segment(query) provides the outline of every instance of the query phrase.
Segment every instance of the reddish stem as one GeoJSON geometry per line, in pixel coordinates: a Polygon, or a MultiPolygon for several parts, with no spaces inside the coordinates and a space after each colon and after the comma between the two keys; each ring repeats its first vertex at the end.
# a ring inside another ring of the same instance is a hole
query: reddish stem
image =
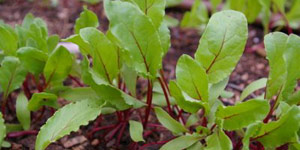
{"type": "Polygon", "coordinates": [[[38,133],[38,131],[32,130],[31,131],[27,131],[13,132],[8,133],[7,136],[9,138],[13,138],[20,137],[28,135],[37,135],[38,133]]]}
{"type": "Polygon", "coordinates": [[[29,99],[30,99],[32,95],[32,93],[30,91],[28,83],[29,79],[29,73],[26,77],[25,81],[24,81],[22,86],[23,88],[24,93],[28,100],[29,99]]]}
{"type": "Polygon", "coordinates": [[[166,84],[165,86],[161,78],[158,78],[159,81],[164,94],[167,104],[167,108],[170,115],[173,116],[172,109],[171,108],[171,104],[170,103],[168,94],[166,90],[166,84]]]}
{"type": "Polygon", "coordinates": [[[78,86],[83,87],[84,87],[84,84],[83,84],[75,77],[71,75],[69,75],[69,78],[75,82],[78,86]]]}
{"type": "Polygon", "coordinates": [[[172,138],[172,139],[164,141],[154,142],[145,144],[141,147],[139,148],[142,150],[146,148],[147,147],[155,145],[161,145],[166,143],[172,140],[173,139],[175,138],[172,138]]]}
{"type": "Polygon", "coordinates": [[[118,146],[121,140],[123,134],[125,130],[127,123],[122,123],[122,128],[121,126],[120,132],[117,138],[116,145],[118,146]]]}
{"type": "Polygon", "coordinates": [[[152,88],[152,84],[150,80],[149,78],[148,81],[148,85],[147,100],[147,105],[145,119],[143,126],[145,130],[147,126],[148,120],[150,113],[152,105],[152,91],[153,93],[152,88]]]}
{"type": "Polygon", "coordinates": [[[107,126],[99,127],[91,129],[93,130],[89,132],[88,135],[89,138],[93,138],[92,137],[94,133],[99,131],[102,130],[113,128],[116,126],[114,125],[109,125],[107,126]]]}

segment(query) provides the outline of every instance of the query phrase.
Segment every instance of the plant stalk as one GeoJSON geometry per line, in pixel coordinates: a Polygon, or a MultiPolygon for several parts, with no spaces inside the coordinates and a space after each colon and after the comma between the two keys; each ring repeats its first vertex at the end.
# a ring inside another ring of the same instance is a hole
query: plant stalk
{"type": "Polygon", "coordinates": [[[148,120],[150,113],[152,105],[152,94],[153,90],[152,88],[152,84],[149,78],[148,80],[148,84],[147,99],[147,106],[145,114],[145,118],[143,126],[145,130],[146,129],[148,121],[148,120]]]}

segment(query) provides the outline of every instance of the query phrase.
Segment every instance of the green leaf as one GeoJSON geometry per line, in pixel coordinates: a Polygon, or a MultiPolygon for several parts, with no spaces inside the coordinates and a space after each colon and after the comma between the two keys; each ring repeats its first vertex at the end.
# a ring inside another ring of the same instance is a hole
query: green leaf
{"type": "Polygon", "coordinates": [[[193,135],[187,135],[181,136],[172,140],[169,142],[163,145],[160,149],[161,150],[181,150],[185,149],[189,147],[201,139],[201,137],[199,135],[195,134],[193,135]]]}
{"type": "Polygon", "coordinates": [[[252,93],[257,90],[265,87],[267,82],[267,78],[262,78],[260,79],[255,81],[250,84],[245,88],[240,97],[241,102],[242,101],[248,96],[252,93]]]}
{"type": "Polygon", "coordinates": [[[218,83],[214,84],[211,85],[209,91],[209,102],[211,106],[217,99],[218,101],[218,98],[222,93],[226,87],[228,83],[229,79],[229,78],[230,77],[226,78],[218,83]]]}
{"type": "Polygon", "coordinates": [[[285,11],[285,6],[286,0],[272,0],[272,1],[276,7],[276,9],[280,9],[278,10],[284,13],[285,11]]]}
{"type": "Polygon", "coordinates": [[[97,28],[99,25],[98,18],[96,14],[89,10],[85,7],[82,8],[84,8],[83,12],[80,13],[80,17],[76,19],[75,26],[74,25],[75,33],[78,34],[80,30],[81,29],[87,27],[92,27],[97,28]]]}
{"type": "Polygon", "coordinates": [[[293,140],[294,136],[294,135],[299,129],[300,124],[299,109],[297,106],[292,106],[279,120],[271,122],[267,124],[259,123],[254,125],[249,129],[249,133],[246,132],[246,136],[247,136],[262,143],[265,148],[273,149],[277,147],[293,140]]]}
{"type": "Polygon", "coordinates": [[[43,93],[34,93],[30,100],[28,104],[28,109],[31,111],[36,111],[40,109],[41,107],[47,105],[45,106],[50,106],[54,108],[58,108],[59,107],[57,101],[57,96],[53,94],[49,93],[41,92],[43,93]]]}
{"type": "Polygon", "coordinates": [[[212,134],[213,135],[208,136],[206,140],[207,144],[207,148],[206,146],[205,150],[232,150],[232,144],[230,138],[225,134],[223,130],[219,129],[212,134]]]}
{"type": "Polygon", "coordinates": [[[76,88],[73,88],[65,90],[66,91],[59,92],[59,95],[58,96],[63,98],[69,101],[75,102],[78,101],[85,99],[97,99],[98,97],[94,90],[90,87],[80,87],[76,88]]]}
{"type": "Polygon", "coordinates": [[[277,94],[282,87],[286,79],[286,67],[285,62],[283,56],[286,50],[286,44],[288,39],[288,35],[279,32],[275,32],[269,34],[264,37],[264,41],[265,47],[267,54],[267,58],[269,62],[270,70],[267,85],[266,98],[269,99],[273,96],[277,94]]]}
{"type": "Polygon", "coordinates": [[[60,39],[61,38],[57,35],[54,35],[50,36],[47,38],[48,52],[50,52],[50,53],[56,48],[58,43],[59,43],[60,39]]]}
{"type": "Polygon", "coordinates": [[[9,94],[14,90],[19,88],[23,82],[25,78],[26,74],[26,72],[18,58],[10,56],[6,56],[3,60],[1,64],[0,73],[0,84],[4,93],[3,94],[3,98],[6,99],[9,94]]]}
{"type": "Polygon", "coordinates": [[[177,82],[171,81],[170,80],[169,86],[172,97],[174,97],[178,106],[187,112],[194,113],[198,112],[200,110],[198,109],[204,108],[206,112],[208,111],[207,108],[208,107],[207,104],[201,101],[197,100],[192,100],[194,99],[187,100],[184,96],[181,90],[176,83],[177,82]]]}
{"type": "Polygon", "coordinates": [[[300,20],[300,11],[299,13],[300,6],[300,2],[299,0],[295,0],[290,9],[290,10],[286,15],[286,16],[290,23],[291,22],[296,22],[300,20]]]}
{"type": "Polygon", "coordinates": [[[166,7],[172,7],[180,4],[180,2],[181,4],[183,0],[166,0],[166,7]]]}
{"type": "Polygon", "coordinates": [[[241,129],[259,120],[261,120],[265,118],[269,111],[269,105],[268,101],[262,100],[257,100],[253,99],[242,103],[239,103],[234,106],[223,107],[219,107],[219,108],[216,113],[216,117],[217,117],[224,120],[223,124],[223,128],[227,130],[234,130],[241,129]]]}
{"type": "Polygon", "coordinates": [[[205,5],[202,1],[203,0],[195,0],[190,12],[187,12],[185,13],[181,22],[181,27],[198,27],[203,24],[206,24],[208,20],[208,11],[205,5]]]}
{"type": "Polygon", "coordinates": [[[91,48],[89,44],[90,43],[85,42],[80,36],[79,34],[74,34],[76,35],[71,35],[71,36],[67,38],[62,40],[64,42],[71,42],[78,45],[79,47],[80,52],[85,55],[90,54],[91,54],[91,48]]]}
{"type": "Polygon", "coordinates": [[[5,124],[6,128],[6,133],[15,132],[24,130],[22,125],[20,124],[5,124]]]}
{"type": "Polygon", "coordinates": [[[296,105],[299,104],[300,100],[300,91],[298,91],[294,93],[290,96],[288,98],[286,101],[287,103],[291,105],[296,104],[296,105]]]}
{"type": "Polygon", "coordinates": [[[211,0],[210,2],[212,6],[212,10],[214,14],[216,12],[218,7],[222,2],[222,0],[211,0]]]}
{"type": "MultiPolygon", "coordinates": [[[[11,143],[7,142],[8,141],[3,141],[2,143],[2,147],[7,148],[11,148],[11,143]]],[[[0,145],[0,147],[1,147],[1,146],[0,145]]]]}
{"type": "Polygon", "coordinates": [[[261,10],[262,17],[262,21],[264,28],[264,32],[266,35],[269,31],[269,26],[271,14],[270,7],[271,9],[271,0],[259,0],[259,1],[262,6],[262,12],[261,10]]]}
{"type": "Polygon", "coordinates": [[[132,68],[135,68],[137,72],[145,77],[149,77],[154,78],[156,77],[157,70],[161,68],[162,57],[163,55],[163,51],[159,36],[157,30],[151,21],[138,7],[133,4],[126,2],[105,0],[104,3],[105,11],[110,22],[110,31],[120,43],[121,47],[125,49],[128,53],[131,60],[126,60],[132,62],[132,68]]]}
{"type": "Polygon", "coordinates": [[[238,1],[232,0],[229,1],[230,5],[230,9],[235,10],[242,12],[246,15],[247,18],[249,23],[253,23],[256,19],[261,11],[262,7],[262,6],[259,1],[260,0],[240,0],[238,1]]]}
{"type": "Polygon", "coordinates": [[[187,150],[202,150],[203,148],[203,146],[200,141],[193,144],[193,145],[187,148],[187,150]]]}
{"type": "Polygon", "coordinates": [[[202,66],[195,60],[190,57],[191,56],[186,55],[182,55],[179,59],[177,63],[176,70],[176,77],[178,84],[183,90],[185,92],[191,97],[199,100],[208,101],[208,78],[206,73],[202,66]]]}
{"type": "Polygon", "coordinates": [[[195,55],[197,61],[199,61],[206,71],[208,75],[210,83],[217,83],[228,77],[235,67],[241,56],[244,50],[246,42],[248,36],[247,26],[247,22],[245,17],[242,13],[230,10],[227,10],[216,13],[211,17],[203,34],[200,40],[200,44],[195,55]]]}
{"type": "Polygon", "coordinates": [[[133,69],[129,67],[125,64],[122,66],[121,73],[121,74],[126,85],[126,86],[130,92],[132,94],[130,95],[136,96],[136,86],[137,78],[137,74],[134,69],[133,69]]]}
{"type": "Polygon", "coordinates": [[[0,41],[3,41],[0,44],[0,50],[3,50],[4,52],[4,54],[9,55],[15,55],[15,53],[18,47],[18,40],[16,36],[15,37],[15,33],[10,30],[9,30],[5,27],[1,25],[0,26],[0,41]]]}
{"type": "Polygon", "coordinates": [[[166,112],[161,108],[159,107],[155,107],[155,112],[158,119],[161,124],[173,133],[176,134],[182,133],[183,132],[187,132],[188,130],[180,123],[175,120],[166,112]]]}
{"type": "Polygon", "coordinates": [[[166,22],[162,22],[161,26],[159,27],[158,32],[160,39],[163,51],[163,52],[164,57],[165,55],[168,51],[171,45],[171,38],[170,31],[168,27],[166,22]]]}
{"type": "Polygon", "coordinates": [[[168,15],[165,15],[164,18],[164,22],[167,26],[168,27],[174,27],[178,26],[179,22],[180,21],[175,18],[168,15]]]}
{"type": "Polygon", "coordinates": [[[43,52],[42,51],[32,47],[23,47],[19,49],[18,48],[17,55],[23,64],[26,69],[30,72],[36,75],[41,74],[39,73],[43,72],[44,67],[48,58],[47,54],[43,52]]]}
{"type": "Polygon", "coordinates": [[[1,111],[0,114],[0,149],[2,144],[2,143],[6,135],[6,126],[5,126],[3,117],[1,111]]]}
{"type": "Polygon", "coordinates": [[[94,70],[98,73],[110,83],[112,83],[113,80],[117,75],[119,71],[118,60],[118,50],[116,46],[101,32],[94,28],[90,27],[81,30],[80,33],[81,38],[88,43],[89,43],[92,51],[91,53],[93,58],[93,66],[94,70]]]}
{"type": "Polygon", "coordinates": [[[141,141],[145,142],[145,140],[143,138],[143,127],[141,123],[133,120],[131,120],[129,121],[130,129],[130,135],[131,139],[135,142],[139,142],[141,141]]]}
{"type": "Polygon", "coordinates": [[[28,100],[24,94],[22,93],[20,94],[19,94],[17,99],[16,102],[16,114],[19,121],[22,125],[24,130],[28,130],[30,127],[31,118],[30,116],[30,112],[27,107],[28,107],[28,100]]]}
{"type": "Polygon", "coordinates": [[[50,143],[54,142],[59,139],[66,135],[70,134],[73,131],[77,131],[81,125],[87,125],[89,121],[94,120],[101,112],[102,104],[100,104],[96,101],[90,100],[84,100],[73,103],[67,105],[55,112],[55,113],[52,117],[47,120],[46,124],[43,125],[37,137],[35,148],[37,150],[44,150],[50,143]]]}
{"type": "Polygon", "coordinates": [[[231,98],[235,95],[233,94],[235,93],[228,91],[225,90],[221,92],[220,96],[223,98],[231,98]]]}
{"type": "Polygon", "coordinates": [[[198,114],[191,114],[188,118],[185,126],[188,127],[189,127],[195,124],[199,121],[199,117],[198,114]]]}
{"type": "Polygon", "coordinates": [[[47,62],[46,63],[44,70],[44,74],[46,79],[47,84],[49,84],[51,82],[62,82],[68,75],[71,70],[72,65],[73,61],[73,58],[69,51],[64,47],[62,46],[60,46],[51,53],[47,62]]]}

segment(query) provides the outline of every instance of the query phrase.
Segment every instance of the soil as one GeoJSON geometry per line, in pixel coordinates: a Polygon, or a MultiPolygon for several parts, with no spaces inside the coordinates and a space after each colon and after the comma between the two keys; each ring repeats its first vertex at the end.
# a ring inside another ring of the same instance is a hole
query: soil
{"type": "MultiPolygon", "coordinates": [[[[32,3],[26,0],[4,0],[4,2],[0,3],[0,19],[13,26],[22,22],[22,20],[27,13],[33,13],[35,16],[40,17],[47,22],[50,34],[58,34],[61,38],[65,38],[73,34],[73,26],[76,19],[82,10],[82,6],[86,4],[77,0],[60,0],[58,7],[50,7],[46,0],[32,3]]],[[[230,83],[226,90],[234,92],[235,96],[230,99],[223,99],[230,104],[239,99],[240,91],[253,81],[263,77],[267,77],[269,68],[267,60],[250,49],[254,46],[260,44],[263,38],[263,32],[261,27],[253,25],[249,25],[249,39],[246,47],[246,51],[232,74],[230,78],[230,83]]],[[[183,54],[193,55],[198,47],[200,36],[196,30],[192,29],[185,29],[177,27],[173,27],[171,30],[171,38],[172,46],[163,61],[164,70],[166,71],[166,76],[169,80],[175,78],[175,70],[177,59],[183,54]]],[[[83,149],[88,150],[96,149],[100,150],[105,149],[118,149],[114,146],[113,141],[107,143],[103,142],[103,139],[98,139],[96,135],[103,134],[102,132],[98,132],[90,139],[88,139],[87,134],[92,127],[97,122],[95,121],[88,126],[80,128],[80,131],[72,133],[72,134],[63,138],[57,142],[49,146],[48,149],[55,150],[70,149],[79,150],[83,149]]],[[[35,136],[27,136],[16,139],[8,139],[12,144],[12,149],[34,149],[35,136]]],[[[99,29],[105,32],[108,27],[108,22],[103,11],[103,7],[101,3],[93,6],[88,5],[88,8],[94,11],[98,15],[100,24],[99,29]]],[[[170,138],[170,133],[165,131],[161,131],[152,135],[147,140],[150,142],[161,141],[170,138]]],[[[167,14],[181,20],[184,10],[176,9],[167,9],[167,14]]],[[[111,123],[117,120],[114,115],[108,115],[104,117],[102,122],[107,122],[111,123]]],[[[130,138],[127,133],[122,139],[120,144],[125,146],[130,144],[130,138]]],[[[46,114],[50,115],[52,113],[47,111],[46,114]]],[[[156,149],[159,147],[151,147],[151,149],[156,149]]],[[[156,119],[152,115],[152,121],[156,119]]],[[[46,118],[39,123],[45,122],[46,118]]],[[[260,90],[258,92],[254,94],[260,94],[260,90]]]]}

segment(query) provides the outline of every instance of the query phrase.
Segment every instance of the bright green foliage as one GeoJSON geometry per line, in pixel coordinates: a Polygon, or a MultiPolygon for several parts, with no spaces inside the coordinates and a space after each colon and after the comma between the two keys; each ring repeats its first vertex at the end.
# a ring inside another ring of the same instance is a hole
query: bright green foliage
{"type": "MultiPolygon", "coordinates": [[[[204,108],[205,110],[207,106],[206,106],[207,104],[201,101],[192,99],[189,100],[185,98],[181,90],[176,83],[177,82],[171,81],[169,86],[171,94],[175,99],[178,106],[187,112],[194,113],[196,113],[199,109],[204,108]]],[[[208,111],[207,109],[206,111],[208,111]]]]}
{"type": "Polygon", "coordinates": [[[20,94],[19,94],[17,99],[16,102],[16,114],[18,119],[22,126],[24,130],[28,130],[30,127],[31,120],[30,113],[30,112],[27,107],[28,107],[28,100],[24,94],[22,93],[20,94]]]}
{"type": "Polygon", "coordinates": [[[56,95],[49,93],[42,92],[40,93],[34,93],[28,104],[28,109],[31,111],[35,111],[39,110],[42,106],[50,106],[54,108],[58,108],[57,97],[56,95]]]}
{"type": "Polygon", "coordinates": [[[262,78],[260,79],[255,81],[248,85],[244,90],[241,95],[240,99],[241,101],[243,100],[252,93],[257,90],[262,88],[266,86],[267,80],[266,78],[262,78]]]}
{"type": "MultiPolygon", "coordinates": [[[[138,7],[133,4],[126,2],[114,1],[104,0],[105,11],[110,22],[110,27],[111,33],[119,40],[120,44],[129,54],[132,64],[131,68],[135,68],[136,71],[145,77],[155,77],[157,70],[161,68],[161,63],[162,59],[163,51],[159,36],[155,27],[151,21],[138,7]]],[[[128,59],[124,61],[129,61],[128,59]]]]}
{"type": "Polygon", "coordinates": [[[126,85],[131,94],[131,95],[136,96],[136,86],[137,74],[133,69],[129,67],[125,64],[124,64],[121,70],[121,74],[126,85]]]}
{"type": "Polygon", "coordinates": [[[269,23],[271,15],[270,6],[271,8],[271,0],[259,0],[260,5],[261,3],[262,8],[261,12],[262,16],[262,21],[264,28],[264,32],[266,35],[269,31],[269,23]]]}
{"type": "Polygon", "coordinates": [[[226,135],[222,129],[217,129],[217,131],[216,131],[211,135],[207,137],[207,148],[206,146],[205,150],[230,150],[232,149],[232,145],[231,141],[227,135],[226,135]]]}
{"type": "Polygon", "coordinates": [[[26,74],[26,72],[18,58],[10,56],[8,56],[4,58],[1,64],[0,71],[0,84],[4,93],[3,94],[3,98],[2,100],[6,99],[9,94],[14,90],[19,88],[23,82],[25,78],[26,74]]]}
{"type": "Polygon", "coordinates": [[[230,9],[239,11],[244,13],[247,18],[249,23],[253,23],[258,16],[261,11],[262,6],[259,1],[261,0],[241,0],[237,1],[233,0],[230,0],[226,3],[228,3],[230,9]]]}
{"type": "Polygon", "coordinates": [[[277,11],[280,11],[284,13],[285,11],[285,6],[286,0],[272,0],[272,1],[274,4],[276,9],[280,9],[277,11]]]}
{"type": "Polygon", "coordinates": [[[296,106],[292,106],[278,121],[274,121],[267,124],[260,123],[250,126],[245,135],[248,139],[245,139],[244,140],[247,144],[247,140],[249,140],[249,138],[250,137],[259,141],[265,146],[265,148],[274,148],[283,144],[289,142],[293,141],[294,136],[297,132],[298,131],[300,126],[299,121],[300,121],[299,114],[299,108],[296,106]]]}
{"type": "Polygon", "coordinates": [[[178,61],[176,68],[176,76],[178,84],[189,96],[195,99],[206,101],[208,100],[208,78],[206,72],[198,62],[187,55],[182,55],[178,61]]]}
{"type": "Polygon", "coordinates": [[[155,112],[158,119],[161,124],[173,133],[176,134],[183,133],[181,132],[186,132],[187,130],[184,126],[175,120],[166,112],[161,108],[159,107],[155,107],[155,112]]]}
{"type": "Polygon", "coordinates": [[[145,140],[143,138],[143,127],[141,123],[133,120],[130,120],[129,122],[130,126],[129,131],[130,129],[130,135],[131,139],[135,142],[139,142],[141,141],[145,142],[145,140]]]}
{"type": "Polygon", "coordinates": [[[175,6],[180,4],[183,0],[166,0],[166,7],[170,7],[175,6]]]}
{"type": "Polygon", "coordinates": [[[213,13],[217,11],[218,6],[222,3],[222,0],[210,0],[211,6],[212,4],[212,9],[213,13]]]}
{"type": "Polygon", "coordinates": [[[49,56],[48,60],[45,65],[44,69],[44,73],[46,80],[47,84],[51,83],[50,82],[54,83],[61,82],[67,77],[71,69],[73,61],[73,58],[69,51],[65,48],[61,46],[60,46],[52,52],[49,56]]]}
{"type": "Polygon", "coordinates": [[[48,55],[44,52],[32,47],[23,47],[19,49],[18,48],[17,55],[26,69],[30,72],[36,75],[42,73],[45,65],[48,58],[48,55]]]}
{"type": "Polygon", "coordinates": [[[71,42],[77,44],[79,47],[80,52],[83,54],[91,54],[91,49],[90,45],[81,38],[79,34],[74,34],[76,35],[72,35],[66,39],[61,40],[63,41],[66,42],[71,42]]]}
{"type": "Polygon", "coordinates": [[[107,82],[112,83],[113,80],[117,75],[119,71],[118,56],[118,48],[102,33],[96,29],[91,27],[87,27],[89,28],[85,28],[80,31],[80,35],[83,40],[90,44],[92,57],[93,57],[93,62],[94,66],[93,67],[96,72],[104,78],[107,82]]]}
{"type": "Polygon", "coordinates": [[[5,138],[6,134],[6,127],[4,123],[4,120],[2,116],[2,114],[0,111],[0,148],[1,150],[1,146],[4,138],[5,138]]]}
{"type": "Polygon", "coordinates": [[[295,23],[299,21],[300,19],[300,11],[299,13],[300,6],[300,2],[299,0],[295,0],[292,5],[291,9],[290,10],[286,15],[287,19],[291,22],[295,22],[295,23]]]}
{"type": "Polygon", "coordinates": [[[77,18],[75,24],[74,29],[76,34],[79,34],[80,29],[87,27],[93,27],[97,28],[99,25],[98,18],[96,14],[89,10],[85,7],[82,9],[84,9],[81,13],[79,18],[77,18]]]}
{"type": "Polygon", "coordinates": [[[206,7],[203,3],[202,0],[195,0],[191,10],[190,12],[186,12],[181,22],[181,27],[192,27],[199,28],[202,24],[206,24],[208,20],[208,11],[206,7]]]}
{"type": "Polygon", "coordinates": [[[180,150],[185,149],[191,146],[195,143],[201,139],[201,136],[197,134],[192,134],[194,135],[184,135],[177,138],[169,142],[161,147],[160,150],[180,150]]]}
{"type": "Polygon", "coordinates": [[[61,92],[59,92],[59,97],[61,97],[69,101],[73,101],[73,102],[82,100],[83,99],[97,99],[98,97],[94,90],[90,87],[79,87],[77,88],[71,88],[61,92]]]}
{"type": "Polygon", "coordinates": [[[42,150],[46,148],[49,144],[56,141],[57,140],[73,131],[77,131],[81,125],[87,125],[89,121],[94,120],[101,112],[102,104],[96,101],[92,100],[83,100],[73,103],[69,104],[66,106],[60,109],[49,119],[48,120],[45,125],[42,126],[40,131],[37,137],[35,148],[37,150],[42,150]]]}
{"type": "Polygon", "coordinates": [[[267,101],[263,100],[250,100],[245,102],[237,104],[234,106],[223,107],[219,107],[216,113],[216,117],[222,119],[223,119],[223,128],[227,130],[236,130],[241,129],[244,127],[246,127],[252,123],[263,119],[265,118],[269,111],[269,105],[267,101]]]}
{"type": "Polygon", "coordinates": [[[210,83],[217,83],[221,81],[230,75],[242,54],[244,49],[247,38],[247,23],[246,19],[244,15],[240,13],[235,11],[228,10],[216,13],[212,16],[208,23],[205,31],[200,40],[200,44],[195,55],[197,61],[200,62],[203,67],[208,75],[210,83]]]}
{"type": "Polygon", "coordinates": [[[18,45],[17,40],[18,42],[18,38],[12,28],[8,26],[1,23],[0,24],[0,41],[3,41],[0,44],[0,50],[4,51],[4,54],[9,55],[15,55],[15,53],[17,49],[18,45]]]}

